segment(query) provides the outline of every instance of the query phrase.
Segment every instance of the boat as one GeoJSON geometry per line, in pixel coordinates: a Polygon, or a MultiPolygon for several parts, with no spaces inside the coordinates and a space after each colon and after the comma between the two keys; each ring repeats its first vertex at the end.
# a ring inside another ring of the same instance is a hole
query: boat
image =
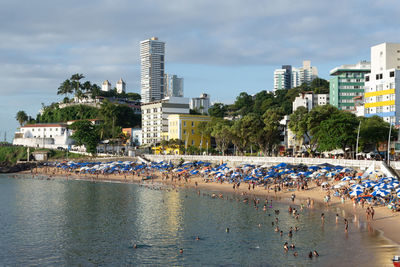
{"type": "Polygon", "coordinates": [[[394,256],[392,260],[393,262],[394,267],[400,267],[400,256],[394,256]]]}

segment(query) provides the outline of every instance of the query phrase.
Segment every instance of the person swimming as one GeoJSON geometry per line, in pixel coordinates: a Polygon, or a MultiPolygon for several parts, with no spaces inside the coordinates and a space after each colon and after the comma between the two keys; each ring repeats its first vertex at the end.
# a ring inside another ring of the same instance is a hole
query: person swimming
{"type": "Polygon", "coordinates": [[[313,253],[315,257],[318,257],[319,255],[317,251],[315,249],[313,253]]]}
{"type": "Polygon", "coordinates": [[[182,254],[183,253],[183,249],[182,248],[178,251],[182,254]]]}
{"type": "Polygon", "coordinates": [[[308,255],[308,256],[310,259],[313,258],[313,253],[310,251],[308,255]]]}
{"type": "Polygon", "coordinates": [[[200,237],[198,235],[195,239],[196,241],[200,240],[200,237]]]}
{"type": "Polygon", "coordinates": [[[291,249],[294,249],[295,247],[294,243],[293,242],[290,246],[291,249]]]}

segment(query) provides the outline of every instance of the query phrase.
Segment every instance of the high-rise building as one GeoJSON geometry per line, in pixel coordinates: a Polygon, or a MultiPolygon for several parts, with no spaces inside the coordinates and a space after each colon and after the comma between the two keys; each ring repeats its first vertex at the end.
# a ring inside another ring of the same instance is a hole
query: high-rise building
{"type": "Polygon", "coordinates": [[[371,47],[371,73],[366,75],[365,76],[365,89],[364,100],[365,116],[368,117],[375,115],[382,117],[386,121],[398,125],[400,122],[400,43],[383,43],[378,45],[371,47]]]}
{"type": "Polygon", "coordinates": [[[141,98],[143,103],[148,103],[154,101],[161,100],[164,96],[164,66],[165,46],[165,42],[158,41],[158,37],[154,37],[140,42],[141,71],[141,98]]]}
{"type": "Polygon", "coordinates": [[[286,89],[290,89],[291,87],[292,71],[292,67],[289,65],[283,65],[281,69],[276,69],[274,72],[274,92],[277,90],[286,89]]]}
{"type": "Polygon", "coordinates": [[[318,71],[316,67],[315,66],[311,66],[311,61],[307,60],[303,60],[303,66],[299,68],[292,68],[291,88],[300,86],[301,85],[305,83],[311,83],[318,75],[318,71]]]}
{"type": "Polygon", "coordinates": [[[121,77],[119,81],[117,81],[116,86],[117,93],[121,94],[121,93],[126,91],[126,84],[122,79],[121,77]]]}
{"type": "Polygon", "coordinates": [[[361,61],[356,64],[348,65],[343,65],[335,68],[330,71],[330,75],[335,77],[330,78],[330,104],[336,107],[341,110],[348,110],[354,112],[356,109],[354,99],[356,97],[364,95],[364,87],[365,75],[369,73],[371,69],[371,63],[366,61],[361,61]]]}
{"type": "Polygon", "coordinates": [[[302,67],[296,68],[289,65],[283,65],[281,69],[276,69],[274,72],[274,91],[284,89],[288,89],[299,86],[305,83],[311,83],[318,75],[318,71],[316,67],[312,66],[310,60],[305,60],[302,67]]]}
{"type": "Polygon", "coordinates": [[[178,78],[178,76],[177,75],[169,74],[165,74],[164,77],[164,87],[165,97],[169,96],[176,97],[183,97],[183,78],[178,78]]]}
{"type": "Polygon", "coordinates": [[[199,112],[203,114],[207,114],[210,107],[210,95],[205,93],[203,93],[197,98],[191,98],[190,103],[190,109],[199,111],[199,112]]]}

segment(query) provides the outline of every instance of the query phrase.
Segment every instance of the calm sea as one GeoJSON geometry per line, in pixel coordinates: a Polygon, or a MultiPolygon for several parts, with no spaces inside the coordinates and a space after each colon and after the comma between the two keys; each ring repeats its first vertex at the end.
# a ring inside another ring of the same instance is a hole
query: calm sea
{"type": "Polygon", "coordinates": [[[194,189],[181,189],[177,190],[132,184],[95,183],[82,181],[50,180],[34,180],[21,176],[13,177],[0,174],[0,266],[7,266],[153,266],[392,266],[391,260],[392,256],[399,253],[399,247],[380,237],[378,232],[373,231],[365,224],[351,221],[349,234],[345,235],[342,220],[338,226],[335,222],[335,211],[345,216],[342,211],[314,210],[303,211],[298,221],[287,212],[287,204],[273,203],[273,209],[280,209],[278,226],[285,232],[282,237],[274,231],[272,224],[276,217],[271,208],[266,212],[254,208],[253,203],[245,203],[238,201],[231,195],[224,199],[212,199],[209,192],[202,192],[199,196],[194,189]],[[282,246],[285,241],[296,245],[296,249],[285,253],[282,246]],[[301,229],[290,238],[286,235],[291,226],[297,226],[301,229]],[[320,256],[310,260],[307,255],[310,250],[317,250],[320,256]],[[322,227],[320,216],[323,211],[326,216],[325,223],[322,227]],[[294,251],[298,251],[299,257],[292,256],[294,251]],[[199,241],[195,240],[196,236],[200,237],[199,241]],[[183,253],[178,252],[182,247],[183,253]],[[230,229],[228,234],[226,228],[230,229]]]}

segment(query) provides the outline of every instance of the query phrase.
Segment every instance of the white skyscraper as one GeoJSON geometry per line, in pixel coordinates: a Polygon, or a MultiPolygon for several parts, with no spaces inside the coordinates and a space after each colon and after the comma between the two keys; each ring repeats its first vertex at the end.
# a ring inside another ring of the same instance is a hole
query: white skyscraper
{"type": "Polygon", "coordinates": [[[175,97],[183,97],[183,78],[178,78],[178,76],[177,75],[169,74],[165,74],[164,81],[164,97],[170,96],[175,97]]]}
{"type": "Polygon", "coordinates": [[[316,67],[315,66],[311,66],[311,62],[308,60],[304,60],[303,62],[303,66],[299,68],[292,68],[292,78],[291,80],[292,84],[292,88],[295,87],[302,85],[304,83],[311,83],[318,75],[318,71],[316,67]]]}
{"type": "Polygon", "coordinates": [[[164,66],[165,46],[165,42],[158,41],[158,37],[154,37],[140,42],[141,71],[141,97],[143,103],[148,103],[154,101],[161,100],[164,96],[164,66]]]}

